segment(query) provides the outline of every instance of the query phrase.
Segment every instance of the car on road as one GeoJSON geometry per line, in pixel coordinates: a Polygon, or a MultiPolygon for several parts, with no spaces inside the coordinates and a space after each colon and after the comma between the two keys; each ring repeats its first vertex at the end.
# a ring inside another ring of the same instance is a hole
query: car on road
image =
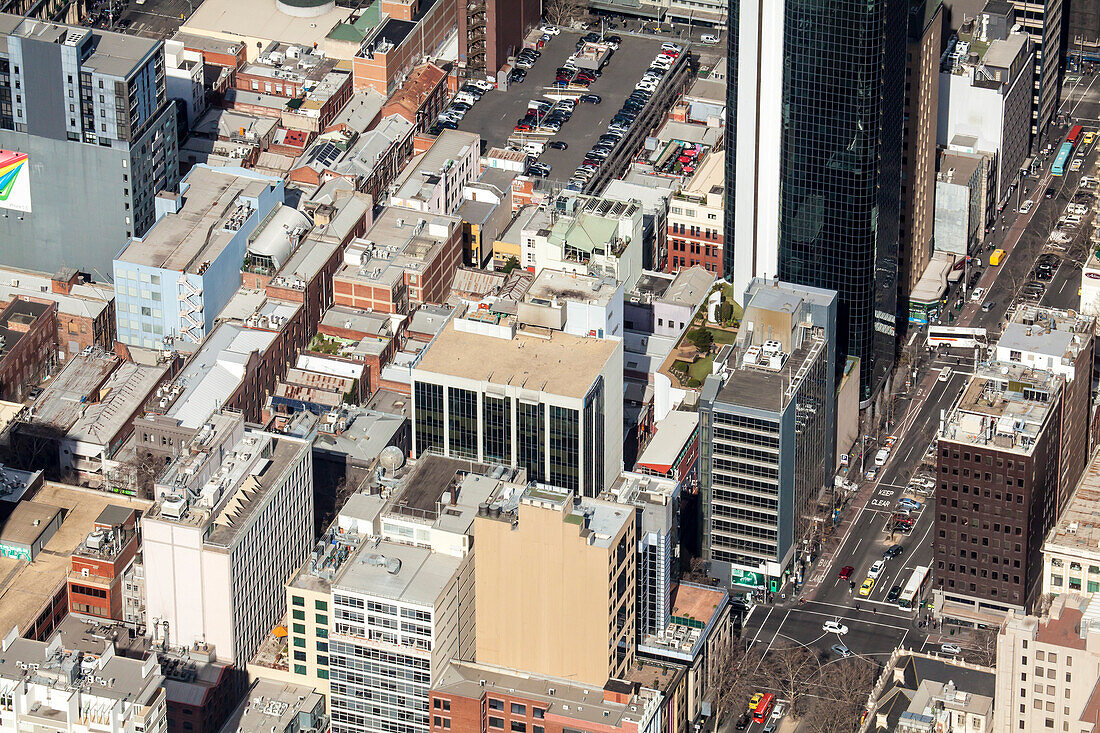
{"type": "Polygon", "coordinates": [[[1057,193],[1055,188],[1052,186],[1047,188],[1043,196],[1048,199],[1053,198],[1057,193]]]}
{"type": "Polygon", "coordinates": [[[745,730],[751,722],[751,716],[747,713],[741,715],[738,719],[735,725],[735,729],[739,731],[745,730]]]}
{"type": "Polygon", "coordinates": [[[1075,172],[1080,170],[1082,166],[1082,159],[1079,157],[1073,160],[1070,166],[1070,171],[1075,172]]]}
{"type": "Polygon", "coordinates": [[[872,578],[867,578],[860,587],[859,594],[862,597],[868,597],[875,586],[876,581],[872,578]]]}
{"type": "Polygon", "coordinates": [[[889,591],[885,599],[889,603],[893,603],[897,601],[900,596],[902,591],[902,587],[898,585],[894,585],[889,591]]]}
{"type": "Polygon", "coordinates": [[[952,643],[945,643],[940,646],[940,651],[946,654],[958,655],[962,653],[962,649],[959,645],[952,643]]]}
{"type": "Polygon", "coordinates": [[[782,718],[773,714],[764,725],[762,729],[762,733],[774,733],[777,729],[782,718]]]}
{"type": "Polygon", "coordinates": [[[890,452],[889,448],[881,448],[876,453],[874,457],[874,465],[877,467],[883,467],[888,460],[890,452]]]}
{"type": "Polygon", "coordinates": [[[898,503],[899,507],[913,511],[918,511],[921,507],[920,503],[912,499],[906,497],[899,500],[898,503]]]}
{"type": "Polygon", "coordinates": [[[993,310],[996,305],[995,301],[986,300],[981,307],[981,311],[987,313],[993,310]]]}
{"type": "Polygon", "coordinates": [[[885,568],[885,563],[883,560],[879,560],[873,563],[868,572],[868,578],[877,579],[882,573],[885,568]]]}
{"type": "Polygon", "coordinates": [[[848,627],[840,623],[836,620],[829,620],[824,623],[822,630],[828,633],[834,633],[840,635],[846,634],[848,631],[848,627]]]}
{"type": "Polygon", "coordinates": [[[978,301],[982,299],[986,292],[984,288],[979,287],[974,289],[971,295],[971,301],[978,301]]]}
{"type": "Polygon", "coordinates": [[[883,559],[892,559],[900,555],[905,551],[902,545],[893,545],[886,550],[883,554],[883,559]]]}
{"type": "Polygon", "coordinates": [[[951,375],[951,367],[944,367],[940,372],[938,376],[938,381],[948,381],[951,375]]]}
{"type": "Polygon", "coordinates": [[[838,656],[842,658],[850,657],[852,653],[848,647],[841,643],[831,646],[831,651],[838,656]]]}
{"type": "Polygon", "coordinates": [[[749,702],[748,709],[750,712],[755,710],[757,705],[763,697],[764,693],[758,692],[751,697],[749,702]]]}
{"type": "Polygon", "coordinates": [[[720,43],[720,37],[716,35],[712,34],[703,34],[701,37],[701,41],[706,44],[714,45],[720,43]]]}
{"type": "Polygon", "coordinates": [[[1030,200],[1026,200],[1019,206],[1018,212],[1022,214],[1026,214],[1030,211],[1033,206],[1033,202],[1030,200]]]}
{"type": "Polygon", "coordinates": [[[844,566],[839,573],[839,580],[849,580],[853,574],[854,570],[853,566],[844,566]]]}

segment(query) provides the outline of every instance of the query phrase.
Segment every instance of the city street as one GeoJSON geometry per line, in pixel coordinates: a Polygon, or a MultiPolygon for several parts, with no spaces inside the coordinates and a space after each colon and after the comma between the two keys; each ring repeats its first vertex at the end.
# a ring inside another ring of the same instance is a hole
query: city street
{"type": "MultiPolygon", "coordinates": [[[[790,643],[811,646],[824,657],[838,657],[829,647],[842,642],[852,653],[881,664],[898,644],[934,652],[947,639],[962,646],[967,656],[967,632],[956,627],[933,628],[927,624],[927,611],[904,610],[885,600],[892,588],[903,587],[915,568],[932,566],[933,498],[909,490],[934,439],[942,411],[949,410],[974,372],[974,353],[929,354],[924,346],[925,330],[916,333],[912,349],[917,375],[908,391],[896,397],[893,419],[882,436],[868,436],[862,451],[868,462],[890,434],[896,439],[889,458],[874,481],[861,481],[838,524],[839,542],[826,543],[818,560],[808,571],[805,584],[791,597],[780,597],[754,607],[741,635],[747,645],[762,645],[766,651],[790,643]],[[908,534],[890,534],[891,518],[903,496],[916,501],[921,507],[910,513],[916,522],[908,534]],[[858,594],[872,564],[883,559],[884,550],[896,544],[903,549],[888,561],[867,597],[858,594]],[[843,636],[824,632],[823,623],[835,619],[849,628],[843,636]],[[840,571],[847,566],[853,567],[850,579],[840,579],[840,571]],[[939,379],[944,366],[951,370],[947,379],[939,379]]],[[[985,288],[982,297],[973,300],[965,278],[949,288],[942,318],[946,325],[948,309],[956,315],[949,325],[986,328],[990,344],[1000,335],[1009,307],[1020,298],[1021,289],[1033,276],[1036,259],[1044,252],[1056,254],[1061,260],[1039,303],[1068,310],[1078,307],[1082,263],[1086,254],[1091,212],[1062,244],[1051,244],[1051,234],[1071,202],[1092,201],[1093,191],[1081,188],[1081,177],[1093,169],[1099,141],[1079,148],[1084,158],[1081,170],[1054,177],[1050,170],[1054,155],[1042,157],[1038,176],[1023,176],[990,230],[981,256],[984,266],[975,287],[985,288]],[[1000,266],[989,266],[988,255],[998,247],[1007,252],[1000,266]],[[1019,205],[1028,198],[1034,203],[1027,213],[1018,213],[1019,205]]],[[[1084,115],[1072,121],[1097,130],[1100,111],[1100,84],[1093,75],[1067,80],[1063,112],[1084,115]]],[[[1056,149],[1068,132],[1069,124],[1053,129],[1048,136],[1056,149]]],[[[923,598],[928,599],[932,586],[929,582],[923,598]]],[[[849,479],[860,479],[853,469],[849,479]]]]}

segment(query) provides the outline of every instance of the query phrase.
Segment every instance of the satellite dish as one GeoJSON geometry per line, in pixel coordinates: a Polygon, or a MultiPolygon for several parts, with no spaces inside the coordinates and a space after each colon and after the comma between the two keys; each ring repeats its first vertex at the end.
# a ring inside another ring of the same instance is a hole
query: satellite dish
{"type": "Polygon", "coordinates": [[[379,457],[379,461],[386,473],[392,476],[404,463],[405,457],[403,452],[398,446],[388,446],[382,450],[379,457]]]}

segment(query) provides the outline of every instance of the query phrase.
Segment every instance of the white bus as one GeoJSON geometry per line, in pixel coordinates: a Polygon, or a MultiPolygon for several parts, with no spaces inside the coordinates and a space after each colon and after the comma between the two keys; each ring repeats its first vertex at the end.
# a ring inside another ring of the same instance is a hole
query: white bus
{"type": "Polygon", "coordinates": [[[898,602],[899,607],[903,609],[909,609],[913,608],[920,603],[924,588],[927,584],[930,578],[930,569],[927,567],[918,567],[913,572],[906,584],[900,596],[898,602]]]}
{"type": "Polygon", "coordinates": [[[928,330],[927,345],[929,349],[934,349],[940,346],[946,346],[951,348],[974,349],[987,346],[987,333],[985,328],[954,327],[930,325],[928,330]]]}

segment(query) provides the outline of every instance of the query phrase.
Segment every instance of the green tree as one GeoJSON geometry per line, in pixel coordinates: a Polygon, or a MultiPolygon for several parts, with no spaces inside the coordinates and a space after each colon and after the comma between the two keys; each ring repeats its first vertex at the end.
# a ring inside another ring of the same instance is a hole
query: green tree
{"type": "Polygon", "coordinates": [[[510,256],[503,267],[501,271],[505,274],[509,274],[519,266],[519,260],[514,256],[510,256]]]}
{"type": "Polygon", "coordinates": [[[724,323],[728,322],[732,319],[733,313],[733,304],[727,301],[723,301],[718,308],[718,321],[724,323]]]}
{"type": "Polygon", "coordinates": [[[688,339],[696,348],[699,352],[707,352],[713,343],[713,335],[709,329],[704,328],[700,328],[693,331],[688,334],[688,339]]]}

